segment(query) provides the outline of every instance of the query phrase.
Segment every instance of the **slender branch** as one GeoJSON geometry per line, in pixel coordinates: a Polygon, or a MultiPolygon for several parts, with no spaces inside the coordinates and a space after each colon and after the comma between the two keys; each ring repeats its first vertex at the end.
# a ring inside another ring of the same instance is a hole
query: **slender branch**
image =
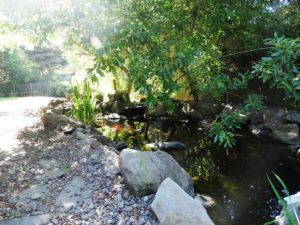
{"type": "Polygon", "coordinates": [[[221,56],[220,59],[223,58],[224,58],[237,55],[248,53],[253,52],[267,50],[271,49],[273,47],[264,47],[266,48],[261,48],[249,50],[239,52],[235,53],[233,53],[221,56]]]}

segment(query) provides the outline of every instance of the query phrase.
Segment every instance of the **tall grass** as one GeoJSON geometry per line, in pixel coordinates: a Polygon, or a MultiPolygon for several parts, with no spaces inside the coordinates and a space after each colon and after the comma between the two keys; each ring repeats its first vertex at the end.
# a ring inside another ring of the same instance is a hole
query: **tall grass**
{"type": "MultiPolygon", "coordinates": [[[[275,195],[283,209],[283,211],[288,220],[291,225],[300,225],[300,221],[293,203],[292,203],[290,195],[288,190],[284,182],[283,181],[277,174],[273,173],[274,176],[279,183],[285,191],[287,194],[289,199],[292,206],[292,209],[296,219],[293,218],[289,209],[288,210],[289,205],[286,204],[284,200],[280,195],[279,192],[272,181],[268,175],[267,174],[267,178],[270,184],[275,195]]],[[[264,225],[268,225],[273,224],[276,222],[274,221],[276,220],[265,223],[264,225]]]]}
{"type": "Polygon", "coordinates": [[[83,82],[82,84],[78,84],[73,87],[72,90],[72,101],[73,105],[72,116],[75,118],[88,125],[92,124],[94,119],[96,107],[96,100],[95,100],[91,82],[87,77],[83,82]]]}

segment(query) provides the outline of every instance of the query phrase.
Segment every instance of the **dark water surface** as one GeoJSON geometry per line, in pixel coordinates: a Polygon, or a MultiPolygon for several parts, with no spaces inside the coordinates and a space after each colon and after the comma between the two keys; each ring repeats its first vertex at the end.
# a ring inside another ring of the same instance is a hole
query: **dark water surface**
{"type": "Polygon", "coordinates": [[[188,150],[177,152],[170,152],[177,161],[188,171],[195,181],[195,188],[197,193],[205,194],[211,196],[216,201],[216,205],[208,210],[210,216],[217,225],[261,225],[275,217],[281,210],[268,182],[265,174],[272,175],[272,171],[279,175],[284,181],[292,194],[300,190],[300,162],[293,163],[287,160],[288,151],[287,146],[277,143],[267,138],[260,138],[256,137],[249,132],[243,132],[238,135],[238,142],[234,149],[226,153],[225,150],[213,145],[204,133],[187,127],[180,127],[172,139],[182,142],[188,146],[188,150]]]}

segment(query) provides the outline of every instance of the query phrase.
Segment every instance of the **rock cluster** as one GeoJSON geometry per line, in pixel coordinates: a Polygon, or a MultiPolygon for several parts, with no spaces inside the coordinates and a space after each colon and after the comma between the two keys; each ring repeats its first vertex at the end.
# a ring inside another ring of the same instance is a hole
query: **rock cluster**
{"type": "MultiPolygon", "coordinates": [[[[0,182],[3,192],[0,197],[0,201],[9,203],[0,209],[0,225],[39,225],[46,224],[51,225],[66,224],[99,225],[103,224],[132,225],[156,225],[160,224],[165,225],[171,224],[186,225],[200,224],[209,225],[213,224],[202,204],[199,200],[193,198],[194,192],[192,179],[168,153],[160,151],[152,152],[142,152],[137,150],[127,149],[122,150],[121,154],[114,148],[114,144],[103,136],[92,127],[87,127],[60,114],[50,111],[42,114],[42,120],[45,130],[39,124],[20,136],[27,158],[12,163],[7,171],[5,180],[0,182]],[[62,129],[68,125],[73,129],[62,129]]],[[[52,108],[58,107],[58,102],[52,102],[52,108]]]]}

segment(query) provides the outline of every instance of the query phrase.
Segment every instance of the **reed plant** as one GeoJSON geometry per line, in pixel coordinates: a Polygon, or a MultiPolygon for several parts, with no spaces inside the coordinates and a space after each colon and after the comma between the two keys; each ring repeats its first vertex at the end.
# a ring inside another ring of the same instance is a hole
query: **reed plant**
{"type": "Polygon", "coordinates": [[[92,86],[92,82],[87,78],[82,82],[84,83],[75,85],[72,89],[72,101],[73,105],[72,114],[73,117],[88,125],[92,124],[94,120],[96,107],[96,100],[94,96],[94,92],[92,86]]]}

